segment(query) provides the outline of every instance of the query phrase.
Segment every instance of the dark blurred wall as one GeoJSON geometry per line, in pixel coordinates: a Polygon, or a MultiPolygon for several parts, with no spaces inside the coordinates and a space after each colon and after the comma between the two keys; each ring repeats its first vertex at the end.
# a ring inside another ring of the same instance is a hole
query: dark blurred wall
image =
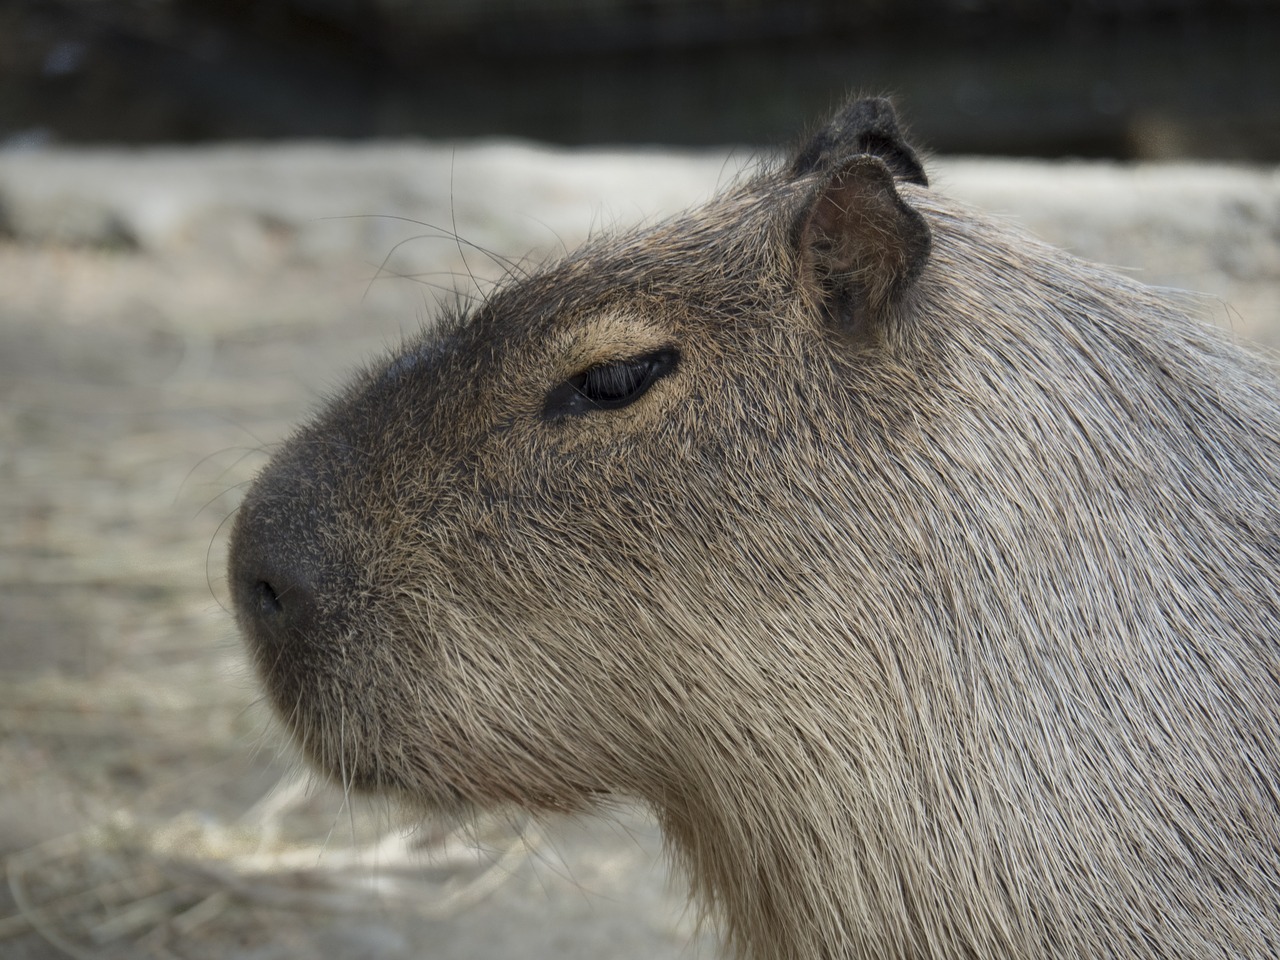
{"type": "Polygon", "coordinates": [[[17,145],[53,142],[199,142],[222,139],[519,136],[560,143],[766,144],[789,138],[851,91],[893,93],[918,138],[936,151],[1045,156],[1192,157],[1280,161],[1280,0],[876,0],[784,2],[765,0],[15,0],[0,0],[0,144],[17,145]]]}

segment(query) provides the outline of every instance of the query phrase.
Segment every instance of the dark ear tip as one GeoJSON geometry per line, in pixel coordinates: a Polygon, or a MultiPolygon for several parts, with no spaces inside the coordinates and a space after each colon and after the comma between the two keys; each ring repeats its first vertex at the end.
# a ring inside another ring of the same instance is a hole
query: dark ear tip
{"type": "Polygon", "coordinates": [[[898,131],[898,119],[896,110],[889,98],[879,97],[871,97],[853,100],[843,108],[838,116],[852,120],[856,118],[864,125],[874,124],[894,132],[898,131]]]}
{"type": "Polygon", "coordinates": [[[903,180],[927,186],[927,177],[916,153],[907,142],[899,126],[895,109],[889,99],[877,97],[851,100],[795,154],[789,169],[791,176],[795,178],[826,168],[857,154],[875,155],[887,164],[894,175],[903,180]]]}

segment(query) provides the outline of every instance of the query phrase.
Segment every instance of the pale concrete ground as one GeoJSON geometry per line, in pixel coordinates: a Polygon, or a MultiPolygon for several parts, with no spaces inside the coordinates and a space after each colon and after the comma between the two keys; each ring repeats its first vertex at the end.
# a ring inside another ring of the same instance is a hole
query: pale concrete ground
{"type": "MultiPolygon", "coordinates": [[[[473,827],[478,852],[459,853],[430,829],[408,838],[433,853],[407,874],[395,831],[387,845],[351,853],[352,838],[371,839],[388,818],[377,806],[351,810],[323,789],[282,819],[260,803],[286,769],[245,669],[224,600],[225,521],[272,445],[355,365],[430,319],[442,290],[476,291],[502,272],[496,255],[541,258],[578,243],[588,232],[696,204],[751,159],[745,153],[555,152],[514,144],[235,148],[200,151],[0,153],[0,367],[0,857],[7,857],[8,887],[0,883],[0,956],[279,958],[671,958],[715,955],[710,935],[693,945],[678,881],[669,889],[656,833],[641,814],[537,826],[526,851],[504,854],[514,832],[501,822],[473,827]],[[379,890],[349,885],[369,872],[379,890]]],[[[1135,271],[1143,280],[1211,293],[1209,314],[1246,336],[1280,346],[1280,170],[1233,167],[1066,165],[937,159],[934,186],[1016,219],[1075,252],[1135,271]]]]}

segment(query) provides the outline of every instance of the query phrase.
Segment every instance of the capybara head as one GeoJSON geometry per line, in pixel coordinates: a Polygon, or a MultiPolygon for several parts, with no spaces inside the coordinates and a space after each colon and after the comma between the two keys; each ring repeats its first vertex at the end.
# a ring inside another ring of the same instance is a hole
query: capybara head
{"type": "Polygon", "coordinates": [[[533,275],[514,277],[468,315],[448,319],[363,373],[276,454],[242,504],[232,539],[230,577],[240,627],[278,714],[312,762],[347,784],[453,810],[512,804],[543,811],[587,810],[602,796],[631,795],[652,805],[699,898],[739,953],[758,958],[1224,958],[1280,955],[1280,394],[1274,373],[1162,294],[1077,260],[935,193],[884,100],[854,101],[794,154],[689,213],[633,232],[603,237],[533,275]]]}

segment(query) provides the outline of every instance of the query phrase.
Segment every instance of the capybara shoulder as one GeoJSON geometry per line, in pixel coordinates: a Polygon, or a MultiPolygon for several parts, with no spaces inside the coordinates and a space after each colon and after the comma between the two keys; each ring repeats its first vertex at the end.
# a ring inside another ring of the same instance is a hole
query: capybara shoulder
{"type": "Polygon", "coordinates": [[[279,451],[243,501],[232,538],[230,577],[240,628],[280,718],[315,765],[357,788],[396,793],[428,808],[582,811],[616,794],[650,803],[703,908],[720,922],[730,949],[757,960],[833,958],[1273,958],[1280,954],[1280,389],[1273,369],[1188,315],[1179,301],[1070,256],[936,193],[885,101],[854,101],[788,159],[734,185],[703,207],[638,231],[605,236],[532,276],[515,277],[469,314],[437,327],[366,372],[279,451]]]}

